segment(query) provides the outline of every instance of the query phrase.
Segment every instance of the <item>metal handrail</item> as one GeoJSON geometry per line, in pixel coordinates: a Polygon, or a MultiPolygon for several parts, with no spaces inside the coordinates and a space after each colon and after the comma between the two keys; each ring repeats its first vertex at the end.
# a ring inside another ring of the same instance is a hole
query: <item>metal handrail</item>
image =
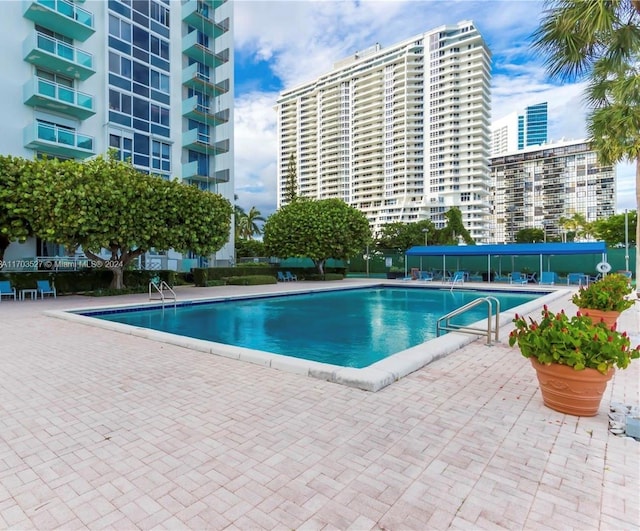
{"type": "Polygon", "coordinates": [[[177,297],[173,289],[164,281],[160,281],[160,285],[153,281],[149,281],[149,300],[161,300],[164,308],[165,299],[173,299],[175,307],[177,301],[177,297]],[[152,297],[153,291],[152,287],[156,290],[160,296],[160,299],[152,297]],[[172,296],[165,295],[165,290],[169,292],[172,296]]]}
{"type": "Polygon", "coordinates": [[[495,303],[495,327],[493,333],[495,337],[495,342],[499,341],[499,325],[500,303],[497,298],[490,296],[486,296],[474,300],[450,312],[437,320],[436,331],[437,338],[442,330],[447,331],[456,331],[460,332],[487,336],[487,345],[491,345],[492,327],[492,318],[493,303],[495,303]],[[459,325],[450,323],[450,319],[459,315],[481,304],[487,304],[488,311],[487,320],[487,326],[486,330],[481,328],[459,325]]]}

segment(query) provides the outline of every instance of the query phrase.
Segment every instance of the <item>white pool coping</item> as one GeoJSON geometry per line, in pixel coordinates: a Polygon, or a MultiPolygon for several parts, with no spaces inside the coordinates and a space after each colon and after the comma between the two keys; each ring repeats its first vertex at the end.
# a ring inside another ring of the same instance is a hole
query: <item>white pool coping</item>
{"type": "MultiPolygon", "coordinates": [[[[100,319],[80,314],[75,312],[102,312],[120,309],[154,307],[159,306],[159,301],[155,300],[147,303],[124,304],[90,308],[77,308],[44,311],[47,315],[83,324],[194,350],[328,381],[368,391],[376,392],[405,376],[477,340],[482,336],[456,332],[451,332],[406,350],[396,353],[365,368],[345,367],[204,340],[159,331],[100,319]]],[[[554,290],[539,298],[500,313],[499,339],[503,339],[504,329],[509,328],[516,313],[526,314],[569,294],[571,290],[544,286],[544,291],[554,290]]],[[[281,296],[326,291],[356,289],[363,287],[324,287],[316,289],[307,288],[275,292],[246,294],[235,296],[225,296],[178,301],[178,305],[281,296]]],[[[539,290],[508,287],[482,286],[462,286],[461,289],[482,291],[534,292],[539,290]]],[[[368,287],[407,287],[394,282],[382,282],[368,287]]],[[[487,329],[486,318],[469,326],[476,328],[487,329]]],[[[169,311],[173,306],[173,301],[166,301],[165,308],[169,311]]],[[[431,289],[439,287],[427,285],[431,289]]]]}

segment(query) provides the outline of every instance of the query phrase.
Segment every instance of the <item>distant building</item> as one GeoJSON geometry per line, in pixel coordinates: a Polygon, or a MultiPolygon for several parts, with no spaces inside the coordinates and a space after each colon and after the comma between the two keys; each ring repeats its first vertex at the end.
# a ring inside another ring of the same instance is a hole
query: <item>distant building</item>
{"type": "MultiPolygon", "coordinates": [[[[121,159],[130,159],[138,170],[184,181],[221,194],[233,203],[233,4],[226,0],[143,0],[76,1],[62,0],[2,1],[0,41],[4,50],[0,106],[3,124],[0,142],[2,153],[29,158],[45,156],[50,158],[84,160],[114,150],[121,159]]],[[[11,244],[6,259],[16,256],[52,256],[64,251],[46,242],[31,240],[25,244],[11,244]]],[[[223,263],[234,255],[233,233],[230,241],[215,258],[223,263]]]]}
{"type": "Polygon", "coordinates": [[[440,229],[446,225],[445,212],[459,206],[466,227],[477,242],[487,241],[490,220],[489,197],[490,52],[473,22],[463,21],[455,25],[439,27],[386,48],[376,45],[335,64],[333,70],[306,84],[284,91],[277,100],[278,164],[278,208],[286,201],[287,168],[292,154],[297,165],[297,191],[300,196],[316,198],[339,198],[362,211],[367,217],[374,232],[390,222],[413,222],[430,218],[440,229]]]}
{"type": "Polygon", "coordinates": [[[545,239],[564,239],[564,231],[559,222],[560,218],[570,218],[576,213],[582,214],[589,222],[615,215],[616,201],[616,178],[615,167],[599,165],[595,153],[584,140],[566,141],[518,150],[491,158],[491,175],[494,188],[492,194],[494,209],[494,221],[491,237],[492,243],[512,243],[518,230],[529,228],[543,229],[545,239]]]}
{"type": "Polygon", "coordinates": [[[523,111],[514,112],[499,120],[492,122],[491,127],[491,157],[532,146],[542,145],[548,141],[548,106],[545,102],[526,107],[523,111]]]}

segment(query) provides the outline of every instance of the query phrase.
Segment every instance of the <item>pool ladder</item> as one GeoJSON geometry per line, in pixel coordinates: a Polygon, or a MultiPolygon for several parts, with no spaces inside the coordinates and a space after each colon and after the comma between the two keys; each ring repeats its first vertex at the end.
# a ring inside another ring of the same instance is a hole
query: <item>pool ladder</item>
{"type": "Polygon", "coordinates": [[[494,341],[498,343],[499,335],[499,327],[500,305],[498,298],[490,296],[486,296],[474,300],[438,319],[436,329],[436,334],[439,338],[441,331],[455,331],[479,335],[486,335],[487,339],[487,345],[491,345],[492,332],[495,337],[494,341]],[[482,304],[487,304],[487,324],[486,329],[467,326],[451,323],[451,319],[465,312],[482,304]],[[495,302],[495,324],[492,328],[492,315],[494,307],[495,302]]]}
{"type": "Polygon", "coordinates": [[[159,282],[152,280],[149,283],[149,300],[161,300],[164,309],[165,299],[173,299],[174,303],[174,307],[176,306],[177,298],[175,293],[173,289],[164,281],[159,282]]]}

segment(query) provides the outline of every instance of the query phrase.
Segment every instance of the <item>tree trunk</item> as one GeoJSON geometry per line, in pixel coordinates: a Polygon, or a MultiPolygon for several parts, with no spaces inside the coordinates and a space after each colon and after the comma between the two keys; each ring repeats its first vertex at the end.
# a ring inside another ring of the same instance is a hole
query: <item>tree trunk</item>
{"type": "Polygon", "coordinates": [[[640,252],[638,252],[638,245],[640,245],[640,154],[636,158],[636,297],[640,298],[640,279],[638,279],[638,273],[640,273],[640,252]]]}
{"type": "Polygon", "coordinates": [[[114,268],[108,268],[112,271],[113,275],[110,286],[111,290],[112,289],[120,290],[125,288],[123,280],[124,276],[124,267],[116,267],[114,268]]]}
{"type": "Polygon", "coordinates": [[[4,254],[11,242],[8,237],[4,235],[0,235],[0,261],[2,261],[4,257],[4,254]]]}
{"type": "Polygon", "coordinates": [[[322,259],[324,260],[314,260],[314,262],[320,275],[324,275],[324,265],[326,261],[326,260],[322,259]]]}

